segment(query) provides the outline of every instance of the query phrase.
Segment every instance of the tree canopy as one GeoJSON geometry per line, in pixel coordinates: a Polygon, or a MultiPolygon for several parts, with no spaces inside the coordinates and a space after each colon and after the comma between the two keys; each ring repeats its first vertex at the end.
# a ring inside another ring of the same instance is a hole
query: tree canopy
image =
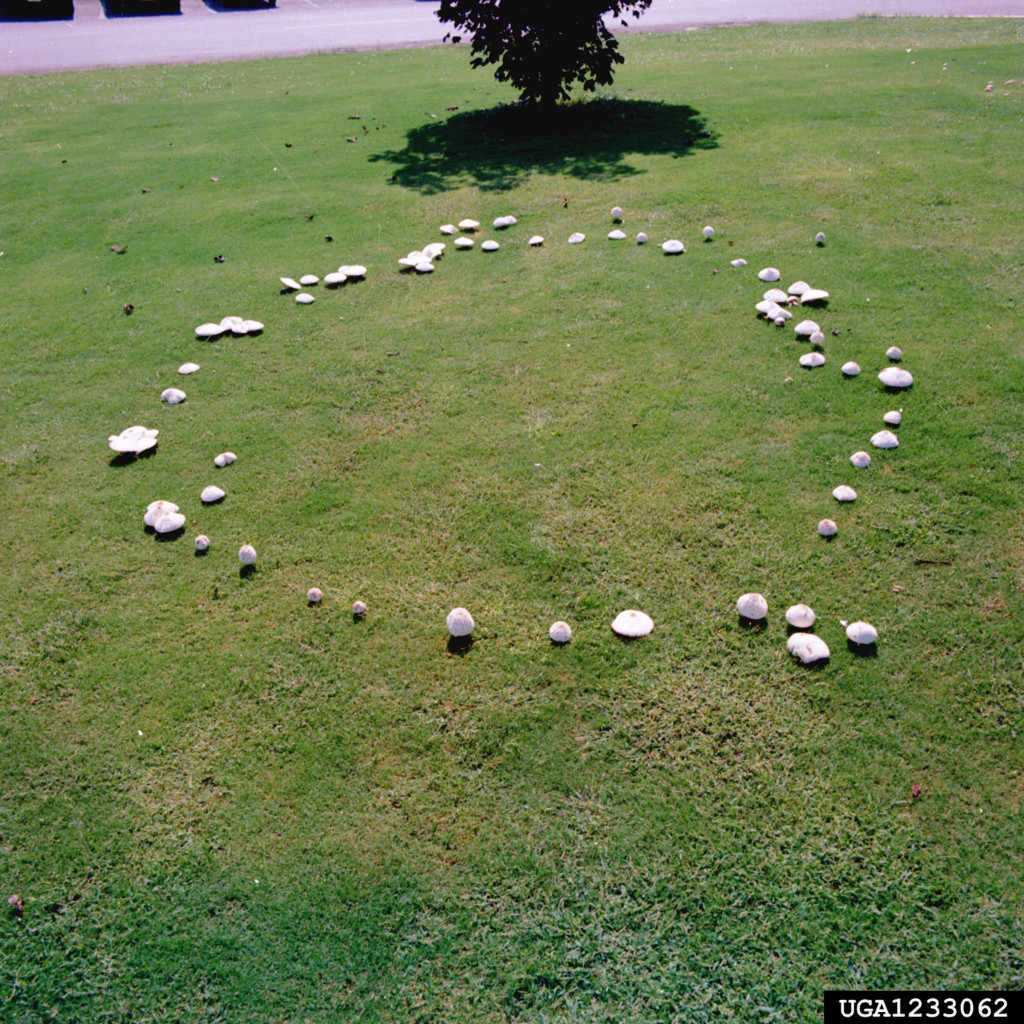
{"type": "Polygon", "coordinates": [[[624,62],[616,40],[603,21],[607,15],[628,26],[628,17],[639,18],[653,0],[627,2],[600,0],[441,0],[438,16],[442,23],[452,24],[457,31],[446,34],[445,41],[461,42],[459,31],[472,34],[472,67],[496,65],[495,78],[509,82],[519,91],[524,102],[544,105],[566,100],[573,85],[579,82],[587,92],[612,82],[614,66],[624,62]]]}

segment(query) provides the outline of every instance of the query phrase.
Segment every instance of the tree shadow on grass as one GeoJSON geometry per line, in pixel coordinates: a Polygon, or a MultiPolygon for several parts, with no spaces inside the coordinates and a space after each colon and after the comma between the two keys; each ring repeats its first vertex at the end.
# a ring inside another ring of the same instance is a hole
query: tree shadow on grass
{"type": "Polygon", "coordinates": [[[430,195],[465,186],[474,186],[486,191],[507,191],[523,183],[531,173],[564,174],[581,179],[613,181],[643,172],[626,159],[631,154],[684,156],[694,150],[716,148],[718,138],[695,108],[656,101],[603,98],[540,111],[516,104],[460,114],[410,130],[405,148],[372,155],[371,162],[385,162],[398,167],[390,182],[430,195]]]}

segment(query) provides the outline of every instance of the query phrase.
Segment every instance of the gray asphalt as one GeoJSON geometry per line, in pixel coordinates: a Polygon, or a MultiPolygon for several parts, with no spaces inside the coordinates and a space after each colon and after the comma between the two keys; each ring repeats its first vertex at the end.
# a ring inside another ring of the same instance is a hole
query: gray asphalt
{"type": "MultiPolygon", "coordinates": [[[[0,21],[0,77],[80,69],[171,63],[193,63],[367,49],[385,49],[439,44],[446,30],[435,17],[437,3],[423,0],[278,0],[277,8],[223,8],[214,0],[181,0],[181,14],[108,18],[102,0],[75,0],[75,18],[65,21],[0,21]]],[[[1024,17],[1024,0],[727,0],[655,0],[650,10],[636,24],[637,31],[675,31],[716,24],[842,19],[864,14],[903,14],[1024,17]]]]}

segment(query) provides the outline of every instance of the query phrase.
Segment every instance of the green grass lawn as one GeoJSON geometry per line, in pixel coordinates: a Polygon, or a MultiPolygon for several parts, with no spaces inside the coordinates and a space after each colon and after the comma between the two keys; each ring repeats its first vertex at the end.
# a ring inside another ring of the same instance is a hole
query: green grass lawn
{"type": "Polygon", "coordinates": [[[1020,284],[1024,267],[1024,24],[1007,20],[864,20],[627,37],[614,89],[540,129],[505,107],[512,96],[453,48],[0,79],[0,680],[0,896],[21,895],[23,916],[0,907],[0,1019],[6,1022],[589,1022],[818,1021],[824,988],[1020,988],[1024,979],[1021,744],[1024,631],[1024,338],[1020,284]],[[801,370],[802,342],[756,317],[765,265],[828,290],[824,368],[801,370]],[[401,273],[396,260],[468,216],[502,249],[447,252],[429,277],[401,273]],[[786,653],[785,608],[810,603],[833,658],[809,671],[786,653]],[[298,307],[277,280],[357,261],[368,276],[298,307]],[[105,438],[137,422],[161,430],[155,455],[115,461],[105,438]],[[181,504],[185,535],[162,543],[143,530],[142,510],[159,497],[181,504]],[[233,313],[265,322],[262,335],[199,342],[193,327],[233,313]],[[916,380],[909,393],[889,395],[876,379],[895,343],[916,380]],[[458,604],[476,616],[474,645],[450,652],[443,619],[458,604]],[[628,606],[650,613],[655,632],[627,645],[608,626],[628,606]],[[878,452],[867,443],[889,408],[903,408],[899,449],[878,452]],[[767,628],[743,628],[734,601],[752,589],[769,599],[767,628]],[[849,652],[840,619],[878,627],[877,657],[849,652]],[[553,648],[546,633],[555,618],[573,625],[573,643],[553,648]],[[623,205],[628,241],[607,241],[612,205],[623,205]],[[260,552],[254,573],[242,574],[236,550],[247,541],[260,552]],[[205,509],[198,492],[214,482],[228,495],[205,509]],[[830,497],[840,482],[859,490],[851,507],[830,497]],[[658,243],[680,237],[688,254],[668,259],[658,243]],[[840,525],[832,544],[814,530],[825,515],[840,525]],[[188,392],[180,407],[160,403],[167,386],[188,392]],[[866,471],[847,462],[862,447],[874,455],[866,471]],[[508,212],[519,224],[500,234],[488,225],[508,212]],[[228,448],[239,461],[217,470],[212,457],[228,448]]]}

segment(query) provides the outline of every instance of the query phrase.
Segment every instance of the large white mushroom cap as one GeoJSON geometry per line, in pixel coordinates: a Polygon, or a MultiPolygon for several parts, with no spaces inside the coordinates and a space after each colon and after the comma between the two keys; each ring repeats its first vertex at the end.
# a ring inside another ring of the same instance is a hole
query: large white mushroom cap
{"type": "Polygon", "coordinates": [[[845,376],[852,377],[859,375],[861,371],[859,364],[853,361],[848,361],[841,366],[841,371],[845,376]]]}
{"type": "Polygon", "coordinates": [[[186,517],[178,511],[165,511],[155,519],[153,526],[156,532],[160,534],[167,534],[175,532],[183,528],[186,522],[186,517]]]}
{"type": "Polygon", "coordinates": [[[815,237],[815,242],[820,246],[824,246],[826,239],[825,232],[818,232],[815,237]]]}
{"type": "Polygon", "coordinates": [[[822,331],[819,330],[814,332],[809,336],[808,341],[813,345],[820,346],[824,343],[825,337],[822,331]]]}
{"type": "Polygon", "coordinates": [[[312,605],[320,603],[323,597],[323,594],[319,587],[311,587],[307,592],[306,598],[308,603],[312,605]]]}
{"type": "Polygon", "coordinates": [[[346,277],[354,279],[360,279],[366,277],[367,269],[365,266],[356,264],[350,265],[340,265],[337,271],[346,275],[346,277]]]}
{"type": "Polygon", "coordinates": [[[422,261],[417,263],[414,268],[417,273],[424,274],[428,274],[434,272],[434,264],[428,261],[422,261]]]}
{"type": "Polygon", "coordinates": [[[446,235],[455,235],[457,232],[456,226],[453,224],[445,224],[440,227],[440,232],[446,235]]]}
{"type": "Polygon", "coordinates": [[[825,518],[820,521],[817,528],[818,533],[824,537],[832,537],[836,535],[838,531],[837,524],[831,519],[825,518]]]}
{"type": "Polygon", "coordinates": [[[210,540],[206,535],[200,534],[195,537],[194,542],[194,547],[197,552],[204,552],[208,550],[210,546],[210,540]]]}
{"type": "Polygon", "coordinates": [[[257,320],[248,318],[244,320],[242,325],[244,329],[245,333],[254,334],[261,333],[264,329],[264,324],[257,320]]]}
{"type": "Polygon", "coordinates": [[[856,468],[866,468],[870,466],[871,458],[869,454],[865,451],[858,451],[851,455],[850,460],[851,464],[856,468]]]}
{"type": "Polygon", "coordinates": [[[228,451],[218,454],[214,459],[214,463],[218,468],[222,468],[236,461],[237,457],[235,453],[228,451]]]}
{"type": "Polygon", "coordinates": [[[798,296],[802,295],[811,287],[808,283],[802,280],[798,280],[789,286],[788,290],[788,294],[798,296]]]}
{"type": "Polygon", "coordinates": [[[449,632],[453,637],[463,637],[471,634],[475,626],[472,616],[466,608],[456,607],[449,612],[446,618],[446,625],[449,632]]]}
{"type": "Polygon", "coordinates": [[[472,219],[463,219],[458,224],[459,229],[463,231],[474,231],[480,227],[480,223],[472,219]]]}
{"type": "Polygon", "coordinates": [[[138,455],[155,447],[157,443],[158,430],[138,425],[127,428],[117,435],[110,435],[107,440],[111,450],[120,453],[130,453],[138,455]]]}
{"type": "Polygon", "coordinates": [[[731,261],[731,265],[735,268],[739,268],[743,267],[747,265],[747,260],[740,258],[738,258],[731,261]]]}
{"type": "Polygon", "coordinates": [[[585,234],[581,232],[574,232],[569,237],[568,244],[580,244],[585,241],[585,234]]]}
{"type": "Polygon", "coordinates": [[[646,233],[641,231],[637,233],[636,240],[636,244],[641,245],[648,243],[648,237],[646,233]]]}
{"type": "Polygon", "coordinates": [[[899,426],[902,420],[902,415],[900,410],[892,410],[885,413],[882,420],[889,426],[899,426]]]}
{"type": "Polygon", "coordinates": [[[901,368],[894,366],[890,366],[878,374],[878,379],[885,385],[890,388],[903,389],[910,387],[913,383],[913,377],[910,372],[901,368]]]}
{"type": "Polygon", "coordinates": [[[352,613],[355,618],[361,618],[365,616],[367,612],[367,605],[361,600],[356,600],[353,604],[352,609],[352,613]]]}
{"type": "Polygon", "coordinates": [[[331,286],[337,286],[343,284],[348,280],[347,275],[339,271],[335,271],[325,274],[323,280],[326,285],[331,286]]]}
{"type": "Polygon", "coordinates": [[[702,230],[702,235],[705,239],[709,241],[713,239],[715,235],[715,231],[713,227],[707,224],[702,230]]]}
{"type": "Polygon", "coordinates": [[[771,288],[764,292],[763,299],[778,304],[782,304],[788,302],[788,297],[787,293],[778,288],[771,288]]]}
{"type": "Polygon", "coordinates": [[[209,322],[200,325],[195,328],[195,333],[198,338],[207,339],[218,337],[223,334],[225,329],[218,323],[209,322]]]}
{"type": "Polygon", "coordinates": [[[626,235],[623,231],[619,229],[615,229],[608,233],[607,237],[611,240],[622,240],[626,239],[626,235]]]}
{"type": "Polygon", "coordinates": [[[680,254],[686,251],[683,242],[677,239],[667,239],[662,245],[663,252],[667,254],[680,254]]]}
{"type": "Polygon", "coordinates": [[[897,346],[891,346],[886,351],[887,358],[894,362],[899,362],[903,356],[902,350],[897,346]]]}
{"type": "Polygon", "coordinates": [[[224,330],[239,335],[246,333],[244,326],[245,322],[244,318],[236,315],[229,315],[222,318],[220,325],[224,330]]]}
{"type": "Polygon", "coordinates": [[[623,209],[619,206],[614,206],[611,210],[611,218],[617,222],[623,220],[623,209]]]}
{"type": "Polygon", "coordinates": [[[799,364],[805,368],[812,369],[824,365],[826,361],[825,357],[821,352],[813,351],[804,354],[799,357],[799,364]]]}
{"type": "Polygon", "coordinates": [[[899,441],[896,435],[892,432],[888,430],[883,430],[875,433],[870,439],[873,446],[883,449],[889,449],[898,447],[899,441]]]}
{"type": "Polygon", "coordinates": [[[826,643],[813,633],[798,632],[791,635],[787,641],[787,648],[792,655],[798,658],[804,664],[813,664],[830,658],[830,651],[826,643]]]}
{"type": "Polygon", "coordinates": [[[568,643],[571,639],[572,633],[571,627],[565,622],[560,620],[553,623],[549,630],[549,636],[552,642],[560,644],[568,643]]]}
{"type": "Polygon", "coordinates": [[[800,297],[800,301],[802,305],[820,304],[826,302],[830,297],[828,292],[822,289],[808,288],[800,297]]]}
{"type": "Polygon", "coordinates": [[[204,504],[212,504],[221,501],[225,496],[225,492],[220,488],[214,485],[209,485],[203,489],[200,496],[201,500],[204,504]]]}
{"type": "Polygon", "coordinates": [[[454,240],[455,247],[459,249],[465,249],[472,248],[475,244],[473,239],[461,236],[454,240]]]}
{"type": "Polygon", "coordinates": [[[649,634],[654,628],[654,622],[645,612],[629,609],[619,613],[613,621],[612,629],[617,635],[629,638],[638,638],[649,634]]]}
{"type": "Polygon", "coordinates": [[[766,600],[760,593],[752,592],[743,595],[737,600],[736,607],[738,613],[741,617],[753,621],[763,620],[768,614],[768,605],[766,600]]]}
{"type": "Polygon", "coordinates": [[[171,405],[183,403],[186,398],[185,392],[176,388],[168,388],[161,392],[161,399],[166,403],[171,405]]]}
{"type": "MultiPolygon", "coordinates": [[[[794,329],[797,335],[803,337],[809,337],[816,332],[820,332],[820,327],[814,320],[806,319],[799,322],[794,329]]],[[[765,298],[768,298],[768,293],[765,293],[765,298]]],[[[772,291],[778,291],[777,289],[772,291]]]]}
{"type": "Polygon", "coordinates": [[[772,282],[780,280],[781,275],[778,269],[771,267],[767,267],[758,272],[758,276],[760,280],[767,282],[772,282]]]}
{"type": "Polygon", "coordinates": [[[813,610],[807,605],[800,603],[792,606],[788,608],[785,614],[786,621],[791,625],[799,629],[807,629],[811,627],[815,621],[816,616],[813,610]]]}
{"type": "Polygon", "coordinates": [[[422,251],[424,256],[431,261],[438,259],[444,252],[446,248],[446,244],[442,242],[434,242],[424,246],[422,251]]]}
{"type": "Polygon", "coordinates": [[[505,216],[500,216],[494,219],[493,226],[498,229],[505,229],[516,223],[516,218],[507,215],[505,216]]]}
{"type": "Polygon", "coordinates": [[[301,292],[296,294],[295,299],[296,303],[303,304],[311,304],[315,301],[313,296],[307,293],[301,292]]]}
{"type": "Polygon", "coordinates": [[[179,506],[172,502],[164,500],[157,500],[149,504],[146,509],[144,515],[144,525],[154,527],[157,519],[161,516],[168,513],[179,511],[179,506]]]}
{"type": "Polygon", "coordinates": [[[490,252],[497,251],[500,247],[499,242],[492,240],[486,240],[481,244],[481,248],[483,251],[490,252]]]}
{"type": "Polygon", "coordinates": [[[289,277],[280,277],[279,279],[286,290],[297,291],[301,288],[300,283],[289,277]]]}
{"type": "Polygon", "coordinates": [[[840,485],[833,490],[832,495],[838,501],[844,503],[852,502],[856,500],[857,495],[854,489],[847,485],[840,485]]]}
{"type": "Polygon", "coordinates": [[[244,544],[239,549],[238,555],[240,562],[244,565],[250,565],[254,564],[257,558],[257,554],[255,548],[249,544],[244,544]]]}
{"type": "Polygon", "coordinates": [[[849,624],[846,628],[846,634],[848,639],[853,643],[859,645],[870,645],[875,643],[878,638],[878,632],[871,624],[863,621],[857,621],[849,624]]]}
{"type": "Polygon", "coordinates": [[[538,235],[534,235],[529,239],[528,244],[532,246],[539,246],[543,244],[544,240],[543,236],[538,235]]]}
{"type": "Polygon", "coordinates": [[[304,286],[313,286],[319,283],[320,279],[317,275],[311,274],[301,275],[299,279],[299,283],[304,286]]]}

